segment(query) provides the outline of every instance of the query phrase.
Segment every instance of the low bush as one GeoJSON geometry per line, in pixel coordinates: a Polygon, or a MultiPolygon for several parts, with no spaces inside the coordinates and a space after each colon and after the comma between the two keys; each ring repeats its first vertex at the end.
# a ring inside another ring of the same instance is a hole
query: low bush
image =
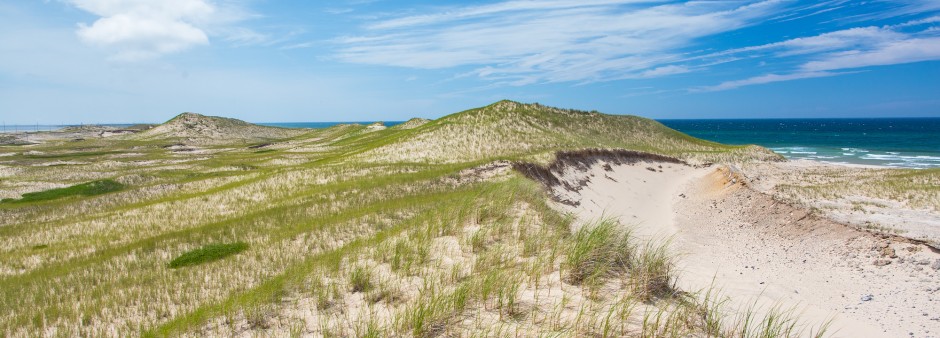
{"type": "Polygon", "coordinates": [[[239,253],[248,249],[248,244],[243,242],[235,242],[237,243],[215,244],[207,245],[202,247],[185,253],[174,259],[168,263],[168,268],[177,268],[201,264],[218,260],[239,253]]]}
{"type": "Polygon", "coordinates": [[[121,190],[125,187],[122,183],[107,179],[84,183],[63,188],[52,189],[48,190],[23,194],[21,199],[4,199],[0,202],[9,203],[20,203],[51,200],[74,196],[89,196],[98,195],[121,190]]]}

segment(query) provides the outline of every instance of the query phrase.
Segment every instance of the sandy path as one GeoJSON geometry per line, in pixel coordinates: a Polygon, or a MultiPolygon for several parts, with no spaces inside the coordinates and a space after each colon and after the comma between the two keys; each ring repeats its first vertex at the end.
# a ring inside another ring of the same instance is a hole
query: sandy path
{"type": "Polygon", "coordinates": [[[743,186],[739,180],[744,180],[724,168],[694,168],[682,165],[639,163],[612,167],[610,171],[597,164],[587,172],[570,173],[565,178],[573,181],[590,179],[581,190],[556,192],[564,198],[580,202],[579,206],[562,206],[585,222],[611,216],[626,224],[636,224],[636,234],[642,239],[661,239],[670,237],[674,252],[679,253],[680,287],[686,290],[706,289],[714,282],[724,294],[732,297],[731,307],[744,307],[755,302],[761,307],[779,306],[796,308],[805,322],[817,325],[831,318],[838,337],[940,337],[940,276],[931,266],[940,256],[923,246],[861,232],[776,201],[772,198],[743,186]]]}

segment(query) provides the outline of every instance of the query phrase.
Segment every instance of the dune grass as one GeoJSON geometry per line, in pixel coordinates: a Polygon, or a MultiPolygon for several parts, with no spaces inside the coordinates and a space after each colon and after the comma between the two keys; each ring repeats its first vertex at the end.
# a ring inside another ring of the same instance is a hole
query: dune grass
{"type": "Polygon", "coordinates": [[[636,250],[629,232],[624,230],[615,222],[611,220],[604,220],[598,224],[584,227],[574,235],[572,244],[568,250],[566,257],[565,265],[567,272],[567,281],[572,284],[578,285],[586,282],[591,283],[603,278],[609,278],[614,274],[628,270],[631,266],[636,250]]]}
{"type": "Polygon", "coordinates": [[[211,244],[186,252],[172,260],[166,265],[173,269],[202,264],[222,259],[242,252],[248,249],[249,245],[243,242],[235,243],[211,244]]]}
{"type": "MultiPolygon", "coordinates": [[[[278,140],[261,150],[247,148],[245,142],[200,145],[201,152],[176,152],[163,147],[178,139],[125,139],[89,140],[34,146],[35,155],[14,154],[3,158],[16,172],[0,181],[0,189],[7,192],[63,178],[73,182],[125,181],[118,194],[77,194],[36,203],[3,203],[0,214],[0,308],[13,310],[0,313],[0,336],[102,336],[115,335],[174,336],[474,336],[640,335],[645,312],[660,332],[704,333],[695,311],[670,290],[662,291],[673,277],[668,254],[659,247],[634,242],[623,224],[600,224],[572,234],[571,219],[550,208],[541,185],[513,172],[494,172],[492,179],[477,179],[465,174],[495,160],[516,161],[538,154],[592,147],[651,146],[626,139],[590,140],[575,133],[585,131],[611,133],[621,127],[647,128],[647,121],[614,118],[619,124],[604,126],[608,118],[518,105],[520,109],[499,115],[489,110],[403,128],[375,130],[355,125],[338,126],[278,140]],[[438,161],[447,149],[471,149],[447,162],[438,161]],[[467,124],[480,120],[493,130],[475,135],[467,124]],[[65,160],[75,164],[60,166],[43,165],[65,160]],[[88,162],[90,149],[103,154],[88,162]],[[444,136],[448,142],[423,148],[444,136]],[[538,137],[513,144],[526,135],[538,137]]],[[[681,154],[730,152],[736,149],[689,139],[657,127],[639,136],[665,139],[657,149],[681,154]]]]}

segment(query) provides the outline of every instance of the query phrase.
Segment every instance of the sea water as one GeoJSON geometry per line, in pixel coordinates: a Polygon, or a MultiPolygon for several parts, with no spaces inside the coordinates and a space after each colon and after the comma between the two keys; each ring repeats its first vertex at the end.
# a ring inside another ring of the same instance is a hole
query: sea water
{"type": "Polygon", "coordinates": [[[659,120],[665,125],[695,137],[727,144],[757,144],[768,148],[790,159],[808,159],[825,162],[874,165],[909,168],[940,168],[940,118],[887,118],[881,119],[745,119],[723,120],[659,120]]]}

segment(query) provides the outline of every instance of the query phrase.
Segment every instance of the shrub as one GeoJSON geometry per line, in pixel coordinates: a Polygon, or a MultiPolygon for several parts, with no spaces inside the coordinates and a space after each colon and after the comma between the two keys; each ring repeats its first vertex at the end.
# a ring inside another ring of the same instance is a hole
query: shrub
{"type": "Polygon", "coordinates": [[[70,187],[53,189],[42,191],[23,194],[21,199],[5,199],[1,202],[12,203],[20,203],[50,200],[74,196],[89,196],[98,195],[121,190],[126,186],[113,180],[99,180],[71,186],[70,187]]]}
{"type": "Polygon", "coordinates": [[[218,260],[239,253],[248,249],[248,244],[243,242],[235,242],[237,243],[217,244],[207,245],[200,248],[185,253],[169,262],[168,267],[173,268],[177,268],[201,264],[218,260]]]}

